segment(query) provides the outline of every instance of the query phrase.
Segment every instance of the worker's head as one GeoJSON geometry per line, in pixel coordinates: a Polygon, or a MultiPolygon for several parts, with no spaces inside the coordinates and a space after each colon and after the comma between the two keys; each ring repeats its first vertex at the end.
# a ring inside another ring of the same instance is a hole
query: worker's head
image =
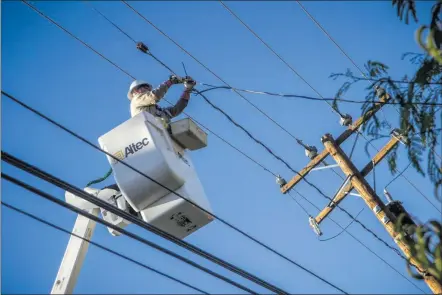
{"type": "Polygon", "coordinates": [[[138,93],[144,93],[144,92],[152,90],[152,86],[148,83],[144,81],[138,80],[136,80],[131,83],[127,96],[130,101],[134,95],[138,93]]]}

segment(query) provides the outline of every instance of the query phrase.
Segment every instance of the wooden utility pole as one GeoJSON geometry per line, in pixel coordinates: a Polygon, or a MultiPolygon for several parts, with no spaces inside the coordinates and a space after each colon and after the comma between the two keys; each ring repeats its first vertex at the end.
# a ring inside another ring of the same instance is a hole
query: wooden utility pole
{"type": "MultiPolygon", "coordinates": [[[[412,257],[410,248],[407,243],[404,242],[407,237],[407,235],[402,232],[396,231],[395,224],[398,216],[393,215],[378,196],[365,179],[363,175],[355,166],[339,146],[329,133],[322,137],[322,141],[327,151],[335,160],[347,177],[350,177],[351,184],[359,193],[368,206],[388,232],[395,242],[412,264],[416,266],[418,270],[424,277],[425,281],[434,294],[442,294],[442,283],[430,274],[425,272],[424,266],[417,260],[412,257]]],[[[405,212],[409,216],[405,210],[405,212]]]]}
{"type": "MultiPolygon", "coordinates": [[[[381,162],[390,151],[400,142],[398,136],[393,136],[390,140],[375,156],[361,171],[361,175],[365,177],[372,171],[377,164],[381,162]]],[[[319,225],[332,211],[354,188],[352,182],[347,183],[336,195],[327,207],[322,210],[315,219],[319,225]]]]}

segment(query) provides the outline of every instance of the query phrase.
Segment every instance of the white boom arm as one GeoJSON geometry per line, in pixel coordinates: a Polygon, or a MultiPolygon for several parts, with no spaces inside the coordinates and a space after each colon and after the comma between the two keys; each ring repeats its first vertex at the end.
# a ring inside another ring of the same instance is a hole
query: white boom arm
{"type": "MultiPolygon", "coordinates": [[[[90,243],[75,236],[71,235],[62,261],[58,273],[51,291],[51,294],[72,294],[81,268],[87,252],[89,244],[90,243]]],[[[78,215],[74,226],[72,232],[80,237],[90,240],[96,226],[96,222],[82,215],[78,215]]],[[[99,208],[86,210],[97,217],[100,211],[99,208]]]]}

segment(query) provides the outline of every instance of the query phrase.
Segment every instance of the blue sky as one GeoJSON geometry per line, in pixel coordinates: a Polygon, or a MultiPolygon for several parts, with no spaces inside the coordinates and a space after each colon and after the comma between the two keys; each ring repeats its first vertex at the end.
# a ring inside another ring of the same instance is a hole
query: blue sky
{"type": "MultiPolygon", "coordinates": [[[[210,134],[209,146],[191,155],[215,213],[280,252],[351,293],[416,293],[420,291],[345,233],[330,241],[321,242],[309,227],[307,216],[288,195],[281,195],[273,177],[210,134]]],[[[20,2],[2,2],[2,89],[94,142],[103,134],[131,117],[126,95],[131,79],[20,2]]],[[[134,7],[230,84],[239,88],[311,95],[316,94],[270,52],[217,2],[133,2],[134,7]]],[[[327,78],[331,73],[344,71],[353,66],[307,17],[295,2],[228,2],[229,6],[318,90],[325,97],[332,97],[342,82],[327,78]]],[[[331,2],[304,2],[305,6],[361,67],[368,59],[382,61],[390,65],[393,77],[412,72],[413,67],[401,60],[401,53],[420,50],[414,40],[415,24],[406,25],[399,21],[389,1],[331,2]]],[[[2,149],[80,187],[109,170],[106,157],[2,96],[2,149]]],[[[46,293],[50,291],[69,237],[2,207],[2,293],[46,293]]],[[[218,222],[213,223],[189,236],[186,240],[292,293],[336,293],[332,288],[218,222]]],[[[35,6],[131,74],[157,85],[170,74],[153,60],[136,50],[133,43],[82,2],[34,2],[35,6]]],[[[193,293],[189,289],[91,246],[74,293],[193,293]]],[[[336,138],[343,130],[337,117],[325,103],[246,94],[247,98],[292,133],[307,143],[322,149],[320,136],[331,132],[336,138]]],[[[153,53],[181,74],[181,62],[185,62],[188,72],[199,82],[220,85],[219,81],[120,2],[102,2],[93,4],[136,39],[145,42],[153,53]]],[[[298,170],[309,161],[294,140],[230,90],[208,92],[208,97],[298,170]]],[[[239,293],[237,289],[165,255],[124,237],[112,237],[103,226],[98,226],[92,239],[212,293],[239,293]]],[[[198,97],[192,97],[186,112],[267,167],[289,179],[293,174],[198,97]]],[[[42,217],[67,229],[72,229],[76,215],[2,180],[2,200],[42,217]]],[[[399,179],[389,187],[392,194],[421,221],[439,217],[437,211],[404,180],[399,179]]],[[[347,230],[406,276],[404,261],[354,223],[347,230]]],[[[264,290],[154,235],[131,225],[128,229],[232,278],[260,292],[264,290]]],[[[330,170],[311,173],[308,179],[332,197],[342,182],[330,170]]],[[[64,198],[63,191],[2,163],[2,171],[26,181],[60,198],[64,198]]],[[[389,243],[394,243],[370,211],[365,208],[358,219],[389,243]]],[[[405,174],[437,205],[430,182],[410,169],[405,174]]],[[[383,187],[392,179],[385,162],[376,167],[376,190],[381,196],[383,187]]],[[[320,208],[329,203],[304,182],[296,188],[320,208]]],[[[364,140],[359,140],[353,159],[359,168],[370,160],[364,151],[364,140]]],[[[365,206],[361,199],[351,196],[342,205],[354,215],[365,206]]],[[[341,230],[327,219],[321,226],[326,239],[341,230]]],[[[427,20],[432,1],[418,4],[420,19],[427,20]]],[[[360,113],[360,105],[342,105],[341,109],[356,118],[360,113]]],[[[348,98],[364,99],[363,84],[349,92],[348,98]]],[[[340,212],[334,212],[331,217],[345,227],[351,221],[340,212]]],[[[176,85],[167,95],[167,100],[176,101],[182,87],[176,85]]],[[[384,112],[397,127],[396,111],[389,105],[384,112]]],[[[400,146],[399,169],[408,165],[404,148],[400,146]]],[[[313,216],[319,212],[303,200],[299,200],[313,216]]],[[[342,146],[349,153],[354,137],[342,146]]],[[[415,282],[428,293],[425,283],[415,282]]],[[[379,149],[385,140],[374,143],[379,149]]]]}

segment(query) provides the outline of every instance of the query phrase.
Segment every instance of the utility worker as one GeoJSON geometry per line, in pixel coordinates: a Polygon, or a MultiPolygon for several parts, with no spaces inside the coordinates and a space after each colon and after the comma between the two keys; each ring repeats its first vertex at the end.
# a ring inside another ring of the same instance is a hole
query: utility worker
{"type": "Polygon", "coordinates": [[[190,98],[190,94],[196,83],[192,78],[187,76],[183,78],[173,75],[171,75],[168,80],[159,85],[156,89],[152,89],[152,87],[149,83],[140,80],[136,80],[131,83],[127,96],[131,102],[130,104],[131,118],[143,111],[148,112],[157,117],[160,117],[166,125],[170,122],[170,119],[179,115],[186,107],[190,98]],[[185,89],[176,104],[171,107],[161,108],[157,104],[165,95],[170,87],[176,84],[184,84],[185,89]]]}

